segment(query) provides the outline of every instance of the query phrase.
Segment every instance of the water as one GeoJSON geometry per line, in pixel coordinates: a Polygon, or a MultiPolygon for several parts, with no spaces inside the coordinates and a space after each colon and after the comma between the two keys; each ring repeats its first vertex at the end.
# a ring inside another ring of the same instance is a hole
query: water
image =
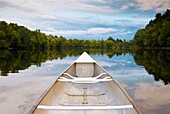
{"type": "MultiPolygon", "coordinates": [[[[50,51],[9,51],[5,51],[0,51],[0,108],[0,114],[24,114],[28,113],[31,108],[35,103],[42,93],[50,86],[63,70],[67,68],[84,50],[73,50],[65,51],[67,50],[54,51],[56,50],[50,51]]],[[[116,79],[117,79],[144,113],[145,114],[159,114],[161,113],[166,114],[170,114],[170,83],[170,51],[156,51],[150,50],[146,51],[142,50],[135,51],[125,50],[111,50],[107,51],[105,50],[86,50],[92,57],[94,59],[116,79]]]]}

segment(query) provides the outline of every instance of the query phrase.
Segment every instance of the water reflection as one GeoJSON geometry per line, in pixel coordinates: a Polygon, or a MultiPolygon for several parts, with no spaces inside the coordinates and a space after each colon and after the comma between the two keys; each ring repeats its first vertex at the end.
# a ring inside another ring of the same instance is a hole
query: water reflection
{"type": "Polygon", "coordinates": [[[161,81],[156,81],[158,82],[150,83],[142,83],[142,82],[137,84],[136,87],[139,89],[136,89],[133,87],[130,89],[135,89],[134,95],[133,93],[133,99],[135,99],[135,101],[139,104],[141,109],[143,109],[143,112],[146,114],[170,114],[169,105],[170,107],[170,100],[169,102],[170,96],[170,85],[165,86],[161,81]]]}
{"type": "Polygon", "coordinates": [[[165,51],[160,50],[155,51],[151,50],[139,50],[135,53],[134,58],[134,59],[137,65],[144,66],[144,67],[148,73],[149,74],[155,75],[154,76],[155,81],[163,80],[161,81],[163,81],[165,85],[170,83],[170,63],[169,65],[170,61],[170,51],[167,51],[163,50],[165,51]]]}
{"type": "Polygon", "coordinates": [[[48,60],[58,59],[62,59],[66,57],[67,56],[78,56],[85,51],[87,51],[90,55],[94,55],[98,54],[102,55],[107,54],[109,58],[116,54],[117,56],[123,54],[121,53],[125,53],[129,52],[126,50],[118,51],[104,50],[94,49],[92,50],[88,49],[82,50],[84,49],[72,49],[68,50],[32,50],[0,50],[0,70],[1,76],[8,76],[8,73],[17,73],[20,71],[18,70],[23,70],[28,69],[31,65],[42,66],[40,65],[48,60]]]}
{"type": "MultiPolygon", "coordinates": [[[[24,70],[29,68],[30,66],[35,65],[39,67],[41,66],[41,64],[49,60],[60,59],[62,59],[68,56],[79,56],[83,51],[87,51],[90,55],[105,55],[109,58],[111,58],[115,56],[119,56],[129,54],[134,57],[134,59],[137,65],[142,66],[145,68],[148,73],[153,75],[155,80],[157,81],[162,80],[165,84],[169,84],[170,82],[170,55],[170,51],[162,51],[155,50],[157,51],[151,50],[106,50],[92,49],[94,50],[86,49],[70,49],[68,50],[49,50],[51,51],[45,50],[32,50],[34,51],[26,50],[0,50],[0,70],[1,76],[8,76],[8,73],[18,73],[20,69],[21,70],[24,70]]],[[[122,64],[126,64],[122,61],[118,61],[122,64]]],[[[118,68],[120,72],[120,66],[118,66],[114,68],[118,68]]],[[[117,63],[114,61],[116,63],[111,63],[113,64],[117,63]]]]}

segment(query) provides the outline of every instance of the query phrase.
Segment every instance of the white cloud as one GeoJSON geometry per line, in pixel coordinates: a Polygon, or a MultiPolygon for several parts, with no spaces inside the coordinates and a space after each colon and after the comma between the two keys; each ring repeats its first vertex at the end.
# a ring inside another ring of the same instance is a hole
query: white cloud
{"type": "Polygon", "coordinates": [[[134,7],[136,5],[133,3],[127,3],[129,4],[124,4],[121,9],[124,10],[128,9],[130,7],[134,7]]]}
{"type": "Polygon", "coordinates": [[[124,10],[128,9],[130,7],[127,5],[123,5],[121,9],[124,10]]]}
{"type": "Polygon", "coordinates": [[[146,11],[147,10],[153,10],[158,12],[163,11],[165,11],[170,8],[170,0],[135,0],[132,2],[133,1],[129,1],[129,4],[127,0],[127,3],[123,4],[121,8],[122,10],[126,10],[131,7],[134,7],[138,9],[146,11]]]}
{"type": "Polygon", "coordinates": [[[161,11],[165,11],[170,8],[170,0],[136,0],[137,3],[136,8],[139,8],[141,10],[154,10],[160,12],[161,11]]]}
{"type": "Polygon", "coordinates": [[[125,35],[133,33],[132,31],[126,31],[121,33],[123,35],[125,35]]]}
{"type": "Polygon", "coordinates": [[[121,30],[120,31],[115,33],[114,35],[119,36],[124,36],[134,33],[134,32],[123,29],[121,30]]]}
{"type": "MultiPolygon", "coordinates": [[[[53,19],[61,21],[63,20],[65,21],[70,15],[70,13],[68,17],[67,14],[63,15],[62,12],[71,12],[69,11],[83,13],[85,12],[88,13],[96,14],[94,13],[103,14],[112,14],[116,12],[117,11],[113,9],[107,5],[107,0],[92,0],[94,1],[88,0],[42,0],[35,0],[37,1],[29,0],[1,0],[0,3],[0,10],[5,10],[7,14],[11,14],[7,16],[11,17],[9,16],[12,14],[17,14],[13,17],[21,18],[25,18],[25,14],[27,18],[33,18],[31,17],[38,18],[49,19],[53,19]],[[58,13],[61,13],[62,15],[58,17],[58,13]]],[[[76,18],[75,13],[74,15],[73,13],[72,18],[76,18]]],[[[1,11],[2,15],[4,15],[3,11],[2,13],[1,11]]],[[[2,18],[1,16],[0,20],[2,18]]]]}
{"type": "Polygon", "coordinates": [[[115,32],[119,30],[111,28],[90,28],[92,29],[88,29],[87,32],[94,35],[99,34],[103,34],[111,32],[115,32]]]}
{"type": "Polygon", "coordinates": [[[89,28],[91,29],[83,30],[53,30],[51,29],[49,30],[53,32],[45,31],[44,30],[45,33],[50,34],[65,35],[90,35],[88,34],[93,35],[97,35],[113,32],[117,32],[118,30],[117,29],[109,28],[89,28]]]}
{"type": "Polygon", "coordinates": [[[12,7],[12,5],[19,6],[22,4],[23,9],[24,8],[33,9],[35,11],[44,13],[45,12],[50,10],[53,11],[60,11],[64,10],[71,11],[69,10],[79,11],[83,11],[95,13],[115,13],[116,11],[106,5],[107,1],[105,0],[93,0],[95,1],[87,0],[42,0],[31,1],[29,0],[25,1],[21,0],[6,0],[6,2],[8,2],[12,7]],[[93,2],[93,4],[90,3],[93,2]],[[99,4],[101,5],[96,5],[99,4]],[[26,1],[26,5],[25,3],[26,1]]]}

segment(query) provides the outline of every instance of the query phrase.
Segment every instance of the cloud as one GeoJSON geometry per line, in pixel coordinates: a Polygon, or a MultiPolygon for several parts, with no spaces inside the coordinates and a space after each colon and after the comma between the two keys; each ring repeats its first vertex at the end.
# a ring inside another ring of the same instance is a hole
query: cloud
{"type": "Polygon", "coordinates": [[[94,1],[88,0],[48,0],[40,1],[42,0],[37,0],[37,1],[36,5],[38,6],[40,2],[44,8],[44,5],[48,11],[48,9],[53,9],[55,11],[60,11],[64,10],[69,11],[81,11],[93,13],[106,13],[111,14],[116,12],[118,11],[113,9],[107,5],[107,0],[92,0],[94,1]]]}
{"type": "Polygon", "coordinates": [[[170,8],[170,0],[136,0],[136,4],[137,2],[136,7],[137,8],[141,9],[139,10],[145,10],[143,11],[148,10],[154,10],[158,12],[163,11],[165,11],[170,8]]]}
{"type": "Polygon", "coordinates": [[[123,29],[118,32],[114,34],[116,35],[126,35],[134,33],[135,32],[129,31],[123,29]]]}
{"type": "Polygon", "coordinates": [[[170,1],[168,0],[133,0],[135,1],[128,0],[128,1],[121,0],[122,3],[124,1],[124,4],[123,5],[119,4],[121,8],[121,10],[126,10],[131,7],[144,11],[151,10],[157,11],[158,12],[165,11],[170,8],[170,1]]]}
{"type": "Polygon", "coordinates": [[[15,9],[19,11],[29,12],[33,12],[35,11],[31,8],[29,8],[23,7],[17,4],[13,3],[9,1],[0,1],[0,8],[10,8],[15,9]]]}
{"type": "Polygon", "coordinates": [[[51,34],[55,34],[52,32],[54,32],[58,35],[97,35],[104,34],[112,32],[117,32],[118,30],[117,29],[109,28],[92,28],[85,30],[54,30],[51,28],[48,29],[50,30],[43,31],[48,34],[50,33],[51,34]]]}
{"type": "Polygon", "coordinates": [[[124,10],[128,9],[128,8],[136,6],[135,5],[135,3],[126,3],[128,4],[124,4],[121,9],[124,10]]]}
{"type": "Polygon", "coordinates": [[[57,11],[62,12],[63,10],[70,11],[80,11],[94,13],[102,13],[111,14],[117,12],[117,10],[115,10],[108,6],[108,1],[106,0],[92,0],[94,1],[88,0],[42,0],[35,0],[37,1],[29,0],[25,1],[21,0],[1,0],[0,3],[0,8],[8,8],[17,9],[23,12],[27,10],[28,11],[34,11],[38,13],[42,13],[43,14],[48,12],[49,11],[57,13],[55,12],[57,11]]]}
{"type": "Polygon", "coordinates": [[[113,32],[117,32],[118,30],[117,29],[109,28],[90,28],[92,29],[88,29],[87,32],[93,34],[94,35],[99,34],[103,34],[113,32]]]}
{"type": "Polygon", "coordinates": [[[19,7],[6,1],[0,1],[0,6],[1,8],[10,7],[19,7]]]}

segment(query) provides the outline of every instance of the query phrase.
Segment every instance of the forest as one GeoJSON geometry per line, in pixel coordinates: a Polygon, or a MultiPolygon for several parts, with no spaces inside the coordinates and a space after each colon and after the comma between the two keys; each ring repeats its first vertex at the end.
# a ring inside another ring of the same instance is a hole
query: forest
{"type": "Polygon", "coordinates": [[[136,33],[134,37],[133,42],[134,44],[140,47],[170,47],[170,10],[167,10],[164,14],[158,13],[156,14],[155,19],[150,21],[149,24],[148,23],[144,29],[139,29],[136,33]]]}
{"type": "Polygon", "coordinates": [[[121,48],[125,48],[129,46],[125,39],[123,42],[122,40],[117,38],[116,41],[114,38],[110,37],[106,40],[86,40],[72,39],[68,39],[62,36],[59,36],[47,35],[41,32],[38,29],[34,31],[32,31],[23,26],[18,26],[17,24],[13,23],[9,23],[9,24],[4,21],[0,21],[0,49],[57,49],[75,47],[94,48],[92,49],[99,48],[114,48],[118,49],[121,48]]]}

